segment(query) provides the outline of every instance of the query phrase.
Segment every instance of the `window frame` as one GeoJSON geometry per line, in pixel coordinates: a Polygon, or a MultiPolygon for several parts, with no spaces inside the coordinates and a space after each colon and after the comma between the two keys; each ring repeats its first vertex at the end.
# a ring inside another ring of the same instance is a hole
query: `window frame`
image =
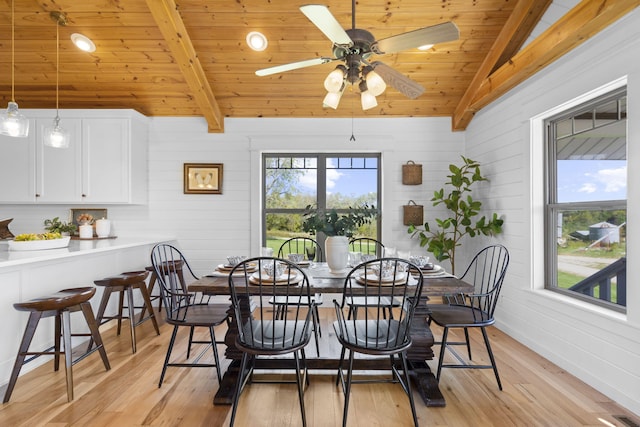
{"type": "MultiPolygon", "coordinates": [[[[304,212],[304,208],[294,209],[266,208],[267,158],[316,158],[317,170],[316,202],[319,210],[329,210],[333,208],[326,208],[327,197],[326,181],[327,173],[326,162],[328,158],[367,158],[376,159],[377,164],[376,177],[377,182],[376,185],[377,190],[376,204],[376,208],[380,209],[382,201],[382,152],[264,152],[261,156],[261,176],[262,180],[261,189],[261,202],[260,206],[261,216],[261,246],[266,245],[267,239],[266,218],[268,214],[281,214],[285,213],[300,214],[304,212]]],[[[376,239],[381,241],[382,227],[382,220],[380,214],[376,220],[376,239]]],[[[345,208],[343,209],[334,209],[339,213],[343,213],[349,210],[345,208]]],[[[322,246],[323,242],[318,241],[322,246]]]]}
{"type": "MultiPolygon", "coordinates": [[[[558,258],[557,239],[558,217],[560,213],[565,211],[610,210],[627,210],[628,192],[624,200],[605,200],[573,202],[558,202],[557,151],[557,143],[559,138],[556,134],[554,124],[593,110],[597,107],[616,100],[620,102],[623,98],[627,98],[627,86],[624,85],[569,108],[545,119],[544,164],[545,168],[544,179],[544,288],[548,290],[618,312],[626,313],[626,305],[624,306],[559,287],[557,282],[558,272],[558,258]]],[[[600,127],[609,125],[613,122],[608,122],[600,126],[595,126],[585,131],[573,132],[572,135],[594,130],[600,127]]],[[[618,107],[618,118],[614,121],[627,120],[628,116],[621,117],[621,112],[618,107]]],[[[624,149],[628,152],[628,137],[624,149]]],[[[628,136],[627,130],[624,136],[628,136]]],[[[628,166],[628,155],[626,157],[628,166]]]]}

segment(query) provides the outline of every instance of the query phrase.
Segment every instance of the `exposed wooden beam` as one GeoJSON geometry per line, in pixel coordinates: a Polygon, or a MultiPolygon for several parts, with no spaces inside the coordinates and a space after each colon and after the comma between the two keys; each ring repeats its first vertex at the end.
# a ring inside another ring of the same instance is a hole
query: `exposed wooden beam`
{"type": "Polygon", "coordinates": [[[584,42],[640,5],[640,0],[584,0],[575,7],[501,67],[485,79],[475,91],[466,95],[458,106],[452,120],[454,130],[464,130],[476,112],[514,87],[584,42]]]}
{"type": "Polygon", "coordinates": [[[177,62],[186,80],[203,115],[207,121],[209,132],[224,132],[224,119],[197,55],[174,0],[145,0],[161,32],[177,62]]]}
{"type": "Polygon", "coordinates": [[[454,130],[463,130],[470,122],[475,112],[469,109],[469,104],[485,80],[496,67],[500,65],[500,60],[504,61],[505,52],[513,54],[515,49],[519,48],[522,42],[516,47],[513,42],[514,38],[523,40],[522,34],[529,35],[545,10],[554,0],[522,0],[517,3],[515,8],[496,39],[492,47],[479,68],[456,108],[452,120],[454,130]]]}

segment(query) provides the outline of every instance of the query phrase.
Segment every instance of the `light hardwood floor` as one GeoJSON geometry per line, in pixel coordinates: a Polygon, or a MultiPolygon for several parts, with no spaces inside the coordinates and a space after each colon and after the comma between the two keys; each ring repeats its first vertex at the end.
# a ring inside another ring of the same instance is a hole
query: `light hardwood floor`
{"type": "MultiPolygon", "coordinates": [[[[75,401],[67,403],[63,370],[53,373],[53,363],[49,362],[20,377],[10,402],[0,406],[0,426],[228,426],[230,407],[211,404],[218,383],[213,368],[170,368],[161,389],[157,384],[171,329],[163,323],[160,336],[156,336],[150,323],[146,322],[138,328],[138,352],[132,356],[127,330],[118,338],[113,327],[102,330],[112,369],[106,372],[98,355],[94,354],[74,366],[75,401]]],[[[498,390],[492,370],[445,370],[440,385],[448,405],[442,408],[426,407],[419,396],[415,396],[420,426],[604,426],[640,426],[640,419],[600,393],[492,327],[489,331],[504,387],[503,391],[498,390]]],[[[295,385],[267,384],[251,384],[243,392],[236,422],[236,426],[300,426],[301,422],[295,385]]],[[[408,400],[398,384],[359,384],[353,386],[348,426],[412,426],[408,400]]],[[[343,402],[342,392],[334,383],[336,374],[318,373],[311,377],[311,384],[304,395],[309,427],[341,426],[343,402]]],[[[321,309],[325,347],[322,352],[335,349],[333,331],[330,326],[332,309],[321,309]]],[[[472,332],[474,359],[485,364],[486,355],[480,342],[481,335],[472,332]]],[[[176,351],[186,349],[186,334],[176,345],[176,351]]],[[[307,354],[312,356],[316,353],[311,343],[307,354]]],[[[223,326],[216,331],[221,337],[225,330],[223,326]]],[[[436,361],[429,363],[435,371],[436,361]]]]}

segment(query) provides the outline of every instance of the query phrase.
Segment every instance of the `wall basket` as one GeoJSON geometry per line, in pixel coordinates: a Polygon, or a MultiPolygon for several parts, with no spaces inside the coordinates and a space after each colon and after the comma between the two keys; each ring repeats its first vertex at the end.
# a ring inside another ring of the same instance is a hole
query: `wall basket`
{"type": "Polygon", "coordinates": [[[417,205],[413,200],[409,200],[408,205],[403,205],[403,224],[408,226],[409,225],[413,225],[418,226],[423,224],[423,205],[417,205]]]}
{"type": "Polygon", "coordinates": [[[406,164],[402,165],[402,184],[407,185],[417,185],[422,184],[422,164],[416,164],[412,161],[408,161],[406,164]]]}

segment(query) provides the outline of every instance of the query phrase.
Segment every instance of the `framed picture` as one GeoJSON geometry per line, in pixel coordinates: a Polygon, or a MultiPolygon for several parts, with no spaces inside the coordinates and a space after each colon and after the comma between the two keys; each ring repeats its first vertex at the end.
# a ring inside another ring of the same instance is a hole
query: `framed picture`
{"type": "Polygon", "coordinates": [[[77,226],[87,222],[92,225],[95,224],[95,221],[100,219],[107,218],[107,209],[80,208],[76,209],[70,209],[70,221],[77,226]]]}
{"type": "Polygon", "coordinates": [[[222,194],[223,164],[215,163],[184,163],[184,194],[222,194]]]}

